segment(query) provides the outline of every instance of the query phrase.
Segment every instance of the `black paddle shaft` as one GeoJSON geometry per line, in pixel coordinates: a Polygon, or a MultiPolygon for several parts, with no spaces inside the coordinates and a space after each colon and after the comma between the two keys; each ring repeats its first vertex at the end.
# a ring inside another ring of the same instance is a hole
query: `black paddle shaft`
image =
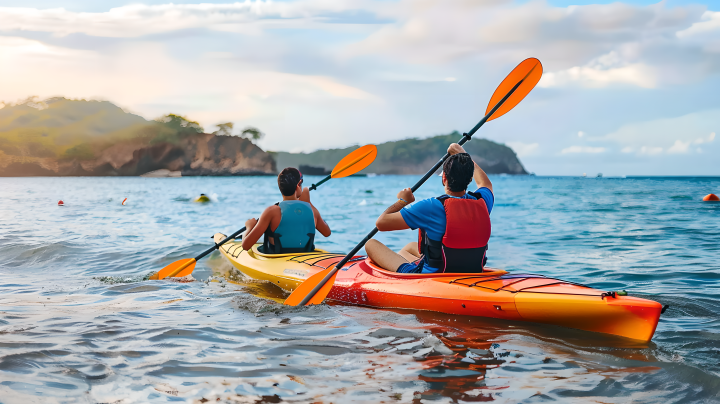
{"type": "Polygon", "coordinates": [[[198,261],[214,251],[227,242],[235,238],[247,229],[244,226],[243,228],[239,230],[227,237],[219,243],[217,243],[212,247],[202,253],[196,257],[195,256],[195,261],[198,261]]]}
{"type": "MultiPolygon", "coordinates": [[[[325,284],[340,269],[371,239],[379,231],[376,226],[370,233],[364,237],[362,241],[351,250],[335,267],[332,271],[327,274],[319,284],[314,287],[311,291],[298,305],[305,306],[312,298],[325,284]]],[[[479,123],[469,132],[463,134],[463,138],[457,143],[461,145],[465,144],[479,128],[484,125],[487,121],[507,100],[519,87],[525,81],[522,79],[503,97],[479,123]]],[[[421,186],[439,169],[451,154],[447,153],[410,189],[413,193],[421,186]]]]}
{"type": "MultiPolygon", "coordinates": [[[[195,262],[203,258],[214,251],[227,242],[235,238],[246,230],[246,227],[243,228],[230,235],[220,242],[215,244],[215,245],[202,253],[195,258],[195,262]]],[[[309,190],[315,190],[319,186],[330,179],[331,179],[331,175],[329,175],[316,184],[312,184],[309,190]]]]}

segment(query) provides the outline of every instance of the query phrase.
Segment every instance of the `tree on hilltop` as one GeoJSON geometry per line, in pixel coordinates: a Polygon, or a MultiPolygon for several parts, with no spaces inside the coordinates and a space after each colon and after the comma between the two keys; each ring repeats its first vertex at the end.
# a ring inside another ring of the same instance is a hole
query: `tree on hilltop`
{"type": "Polygon", "coordinates": [[[228,123],[223,123],[217,124],[218,130],[212,133],[215,135],[227,136],[231,136],[234,125],[232,122],[226,122],[228,123]]]}
{"type": "Polygon", "coordinates": [[[160,118],[155,121],[163,123],[167,127],[175,131],[178,135],[182,136],[200,133],[204,133],[204,130],[198,122],[189,120],[186,117],[171,113],[160,118]]]}
{"type": "Polygon", "coordinates": [[[256,142],[262,138],[263,138],[265,134],[263,133],[258,129],[254,127],[250,126],[248,126],[241,132],[240,136],[246,138],[250,139],[251,141],[256,142]]]}

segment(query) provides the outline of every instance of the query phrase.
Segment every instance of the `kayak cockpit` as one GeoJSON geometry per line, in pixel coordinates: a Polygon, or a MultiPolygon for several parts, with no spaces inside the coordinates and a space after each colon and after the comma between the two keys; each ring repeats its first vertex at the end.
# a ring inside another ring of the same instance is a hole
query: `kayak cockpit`
{"type": "MultiPolygon", "coordinates": [[[[491,268],[487,268],[482,272],[474,273],[470,274],[466,273],[430,273],[426,274],[418,273],[399,273],[386,270],[375,263],[370,258],[366,258],[362,269],[370,275],[387,278],[404,279],[427,279],[431,278],[436,279],[445,279],[456,278],[464,276],[471,278],[480,278],[484,279],[489,278],[497,278],[502,275],[508,274],[508,272],[503,270],[491,268]]],[[[342,270],[347,270],[353,266],[348,266],[341,269],[342,270]]]]}

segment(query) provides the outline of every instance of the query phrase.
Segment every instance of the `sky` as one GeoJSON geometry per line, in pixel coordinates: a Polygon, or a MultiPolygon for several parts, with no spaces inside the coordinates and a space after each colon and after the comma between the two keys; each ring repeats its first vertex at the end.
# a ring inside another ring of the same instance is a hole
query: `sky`
{"type": "Polygon", "coordinates": [[[624,2],[576,0],[322,0],[215,2],[181,1],[1,0],[0,5],[0,100],[10,104],[31,96],[108,100],[149,120],[173,112],[200,122],[209,133],[217,123],[232,121],[236,127],[255,126],[267,135],[259,144],[267,150],[308,151],[470,130],[481,118],[496,87],[517,64],[531,56],[543,62],[544,74],[537,87],[514,110],[482,127],[476,135],[513,147],[528,171],[541,175],[720,175],[720,63],[720,0],[631,0],[624,2]]]}

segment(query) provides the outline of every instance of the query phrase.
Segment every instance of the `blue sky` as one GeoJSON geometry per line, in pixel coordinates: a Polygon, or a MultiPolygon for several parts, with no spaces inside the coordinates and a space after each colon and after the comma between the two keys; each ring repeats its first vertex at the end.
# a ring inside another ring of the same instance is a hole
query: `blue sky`
{"type": "Polygon", "coordinates": [[[468,130],[479,120],[494,89],[517,63],[530,56],[541,59],[545,73],[539,85],[515,110],[483,127],[477,135],[513,146],[528,170],[541,175],[573,175],[603,173],[607,175],[720,175],[720,138],[720,55],[720,2],[671,0],[659,3],[641,0],[622,2],[488,0],[484,1],[443,0],[385,1],[357,0],[301,0],[281,2],[143,1],[58,1],[4,0],[0,12],[0,99],[10,103],[31,96],[106,99],[149,119],[174,111],[199,121],[210,131],[216,123],[232,121],[238,126],[255,125],[268,134],[260,146],[272,150],[306,151],[468,130]]]}

